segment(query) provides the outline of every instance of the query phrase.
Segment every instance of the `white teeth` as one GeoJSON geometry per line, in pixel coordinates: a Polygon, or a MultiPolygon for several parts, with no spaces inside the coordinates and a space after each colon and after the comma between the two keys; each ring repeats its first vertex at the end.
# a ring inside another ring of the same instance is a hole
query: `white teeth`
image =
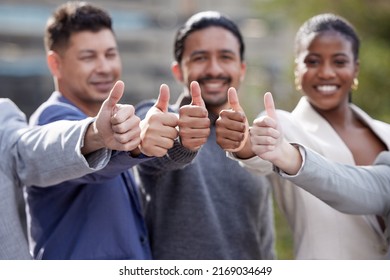
{"type": "Polygon", "coordinates": [[[215,89],[220,88],[222,84],[220,83],[206,83],[206,85],[208,88],[215,89]]]}
{"type": "Polygon", "coordinates": [[[317,86],[317,88],[319,91],[328,92],[334,91],[337,90],[337,86],[333,85],[320,85],[322,86],[317,86]]]}

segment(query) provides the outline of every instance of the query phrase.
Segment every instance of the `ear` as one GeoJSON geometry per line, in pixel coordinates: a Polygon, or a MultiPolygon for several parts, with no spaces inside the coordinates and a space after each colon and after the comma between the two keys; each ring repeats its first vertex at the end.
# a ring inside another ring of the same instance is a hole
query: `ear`
{"type": "Polygon", "coordinates": [[[298,63],[297,59],[295,59],[294,74],[294,81],[295,87],[297,91],[301,91],[302,90],[301,85],[301,78],[299,76],[298,63]]]}
{"type": "Polygon", "coordinates": [[[355,78],[357,78],[359,73],[360,67],[360,62],[358,59],[355,63],[355,71],[354,75],[355,73],[355,78]]]}
{"type": "Polygon", "coordinates": [[[295,59],[294,62],[294,78],[297,79],[298,75],[298,59],[295,59]]]}
{"type": "Polygon", "coordinates": [[[183,83],[184,82],[183,77],[182,71],[180,66],[178,62],[176,61],[174,61],[171,66],[171,70],[175,78],[179,81],[183,83]]]}
{"type": "Polygon", "coordinates": [[[46,59],[47,59],[47,64],[51,73],[54,77],[59,78],[61,77],[61,60],[59,56],[56,52],[52,51],[48,51],[46,59]]]}

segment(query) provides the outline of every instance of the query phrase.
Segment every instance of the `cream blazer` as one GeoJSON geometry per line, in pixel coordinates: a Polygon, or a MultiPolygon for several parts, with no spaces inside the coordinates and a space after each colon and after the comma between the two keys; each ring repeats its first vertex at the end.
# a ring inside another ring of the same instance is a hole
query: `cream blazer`
{"type": "MultiPolygon", "coordinates": [[[[296,259],[386,259],[389,245],[377,221],[376,216],[361,216],[344,214],[334,209],[312,195],[272,172],[273,168],[270,163],[255,157],[250,159],[240,161],[242,165],[251,170],[265,175],[269,174],[270,178],[273,182],[275,197],[281,210],[284,214],[292,230],[294,245],[294,254],[296,259]]],[[[288,141],[299,143],[316,151],[332,161],[355,165],[352,154],[342,140],[328,122],[315,111],[303,96],[295,109],[290,113],[278,110],[277,112],[284,134],[288,141]]],[[[351,104],[353,110],[389,148],[390,144],[390,125],[373,119],[355,105],[351,104]]]]}

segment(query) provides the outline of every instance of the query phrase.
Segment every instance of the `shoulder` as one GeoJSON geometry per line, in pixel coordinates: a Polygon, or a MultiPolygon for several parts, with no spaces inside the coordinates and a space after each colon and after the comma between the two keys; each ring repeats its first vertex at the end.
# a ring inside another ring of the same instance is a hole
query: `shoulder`
{"type": "Polygon", "coordinates": [[[18,139],[20,134],[27,128],[27,124],[25,115],[10,99],[0,98],[0,124],[1,122],[0,131],[1,155],[5,157],[9,153],[5,152],[8,151],[10,146],[12,146],[14,142],[18,139]]]}
{"type": "Polygon", "coordinates": [[[368,125],[371,129],[383,139],[385,140],[390,139],[390,124],[387,123],[373,118],[360,108],[357,106],[353,104],[349,105],[355,113],[368,125]]]}
{"type": "Polygon", "coordinates": [[[1,131],[3,132],[9,130],[27,126],[25,114],[19,109],[15,103],[10,100],[5,98],[1,98],[0,101],[0,115],[1,131]]]}
{"type": "Polygon", "coordinates": [[[52,95],[52,97],[40,106],[31,116],[29,121],[30,125],[41,125],[52,122],[60,120],[79,120],[83,119],[87,117],[82,111],[75,106],[69,103],[65,102],[60,98],[52,95]]]}
{"type": "Polygon", "coordinates": [[[14,119],[16,118],[25,121],[25,114],[18,108],[16,104],[9,99],[7,98],[0,98],[0,117],[1,123],[4,123],[3,120],[8,122],[9,119],[14,119]]]}
{"type": "Polygon", "coordinates": [[[156,100],[157,99],[150,99],[148,100],[144,100],[135,105],[135,110],[138,111],[146,109],[147,110],[153,106],[155,104],[156,100]]]}
{"type": "Polygon", "coordinates": [[[359,107],[354,104],[351,104],[350,106],[353,111],[362,119],[367,123],[370,125],[374,125],[379,127],[384,128],[390,129],[390,124],[387,123],[373,118],[366,112],[359,107]]]}

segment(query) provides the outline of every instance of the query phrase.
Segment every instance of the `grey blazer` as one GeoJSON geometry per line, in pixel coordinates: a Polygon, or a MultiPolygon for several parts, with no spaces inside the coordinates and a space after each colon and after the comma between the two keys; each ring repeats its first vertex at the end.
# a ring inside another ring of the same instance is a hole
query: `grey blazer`
{"type": "Polygon", "coordinates": [[[375,165],[362,167],[352,166],[333,162],[327,159],[307,148],[301,147],[301,151],[304,151],[304,164],[296,176],[289,176],[282,172],[278,172],[282,176],[325,202],[334,208],[344,213],[364,215],[369,214],[379,215],[384,217],[386,224],[386,229],[385,234],[389,243],[390,239],[390,152],[382,152],[376,160],[375,165]],[[317,184],[312,184],[314,180],[317,184]]]}
{"type": "Polygon", "coordinates": [[[111,151],[104,149],[97,151],[86,159],[80,152],[85,131],[92,119],[88,119],[79,122],[61,121],[42,127],[28,128],[25,116],[12,101],[0,97],[0,221],[0,259],[30,259],[25,231],[25,220],[21,219],[24,211],[24,202],[22,198],[22,186],[27,185],[50,186],[66,180],[77,178],[104,167],[110,159],[111,151]]]}

